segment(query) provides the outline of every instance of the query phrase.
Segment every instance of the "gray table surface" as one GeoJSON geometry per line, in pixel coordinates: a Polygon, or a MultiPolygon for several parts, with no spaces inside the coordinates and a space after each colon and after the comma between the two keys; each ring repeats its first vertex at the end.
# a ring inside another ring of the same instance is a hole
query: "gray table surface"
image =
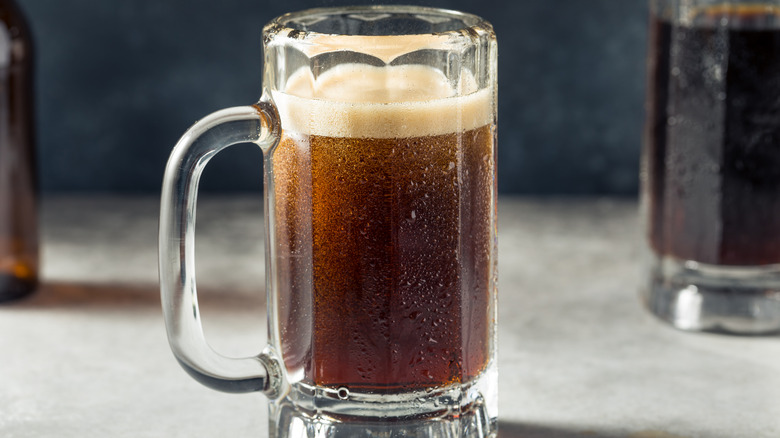
{"type": "MultiPolygon", "coordinates": [[[[749,338],[678,332],[649,316],[637,300],[639,246],[636,203],[630,200],[600,199],[501,199],[499,205],[499,309],[500,437],[761,438],[780,438],[780,337],[749,338]]],[[[267,437],[267,403],[260,394],[235,395],[219,393],[200,386],[179,368],[168,348],[157,291],[156,243],[158,200],[151,198],[75,197],[46,199],[43,205],[43,286],[32,298],[0,307],[0,437],[267,437]]],[[[198,219],[197,270],[206,335],[217,350],[228,355],[246,356],[258,351],[265,338],[261,203],[258,197],[203,198],[198,219]]]]}

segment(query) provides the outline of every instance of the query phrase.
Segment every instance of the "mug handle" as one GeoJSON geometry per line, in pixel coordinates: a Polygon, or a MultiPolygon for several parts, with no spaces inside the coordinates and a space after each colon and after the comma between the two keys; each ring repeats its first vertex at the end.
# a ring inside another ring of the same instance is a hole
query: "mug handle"
{"type": "MultiPolygon", "coordinates": [[[[266,156],[277,143],[280,137],[279,118],[275,106],[262,100],[255,105],[236,107],[220,110],[196,122],[182,137],[173,149],[165,170],[161,200],[159,239],[159,269],[162,306],[169,343],[176,358],[184,369],[200,383],[217,390],[235,393],[261,391],[271,398],[277,397],[281,390],[283,380],[279,361],[268,347],[256,356],[241,358],[231,358],[220,355],[209,346],[204,336],[199,313],[194,268],[194,244],[197,190],[202,172],[209,160],[220,151],[233,144],[251,142],[261,147],[266,156]]],[[[264,199],[266,215],[270,210],[266,187],[264,199]]]]}

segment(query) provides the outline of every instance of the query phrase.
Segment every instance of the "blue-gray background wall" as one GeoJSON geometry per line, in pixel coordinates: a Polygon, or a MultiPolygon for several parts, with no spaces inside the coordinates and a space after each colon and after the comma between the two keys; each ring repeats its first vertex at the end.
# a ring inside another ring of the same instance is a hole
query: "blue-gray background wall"
{"type": "MultiPolygon", "coordinates": [[[[167,156],[180,135],[197,119],[220,108],[254,103],[261,91],[261,26],[273,17],[290,10],[344,4],[333,0],[124,0],[19,0],[35,31],[38,53],[38,138],[41,184],[46,193],[84,192],[158,193],[167,156]]],[[[643,0],[529,0],[503,1],[433,0],[424,2],[408,0],[401,3],[420,4],[464,10],[483,16],[495,26],[499,41],[499,188],[502,193],[537,194],[604,194],[635,195],[643,113],[647,8],[643,0]]],[[[261,188],[261,154],[255,146],[241,144],[222,153],[207,168],[201,188],[210,191],[247,191],[261,188]]]]}

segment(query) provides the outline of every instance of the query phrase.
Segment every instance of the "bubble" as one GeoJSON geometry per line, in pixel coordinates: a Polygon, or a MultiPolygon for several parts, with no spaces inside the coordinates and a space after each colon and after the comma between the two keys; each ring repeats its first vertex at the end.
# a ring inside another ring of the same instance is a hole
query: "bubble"
{"type": "Polygon", "coordinates": [[[723,68],[721,65],[714,65],[712,69],[712,75],[715,81],[721,81],[724,79],[724,75],[723,68]]]}
{"type": "Polygon", "coordinates": [[[349,397],[349,389],[346,387],[339,387],[337,390],[337,395],[339,399],[344,400],[348,399],[349,397]]]}

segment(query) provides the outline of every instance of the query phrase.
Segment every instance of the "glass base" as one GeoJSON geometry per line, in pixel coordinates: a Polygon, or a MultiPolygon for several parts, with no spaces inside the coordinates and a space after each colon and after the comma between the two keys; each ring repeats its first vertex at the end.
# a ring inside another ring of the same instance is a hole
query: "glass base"
{"type": "Polygon", "coordinates": [[[37,281],[34,279],[21,278],[3,273],[0,276],[0,303],[10,301],[18,300],[31,294],[37,288],[37,281]]]}
{"type": "Polygon", "coordinates": [[[663,258],[654,257],[646,273],[642,296],[646,305],[653,314],[682,330],[714,332],[741,335],[760,335],[780,332],[780,265],[772,265],[755,267],[707,265],[691,261],[682,261],[667,257],[663,258]]]}
{"type": "Polygon", "coordinates": [[[490,418],[484,404],[476,403],[456,411],[446,411],[432,417],[392,418],[341,416],[335,417],[322,413],[300,411],[287,400],[279,404],[272,404],[270,410],[270,438],[376,438],[380,437],[429,438],[496,438],[496,418],[490,418]]]}
{"type": "Polygon", "coordinates": [[[491,366],[478,379],[468,384],[454,385],[439,389],[402,394],[370,394],[350,392],[347,388],[330,389],[313,387],[297,383],[283,400],[270,405],[270,423],[271,437],[286,438],[390,437],[449,438],[495,438],[497,431],[497,383],[495,367],[491,366]]]}

